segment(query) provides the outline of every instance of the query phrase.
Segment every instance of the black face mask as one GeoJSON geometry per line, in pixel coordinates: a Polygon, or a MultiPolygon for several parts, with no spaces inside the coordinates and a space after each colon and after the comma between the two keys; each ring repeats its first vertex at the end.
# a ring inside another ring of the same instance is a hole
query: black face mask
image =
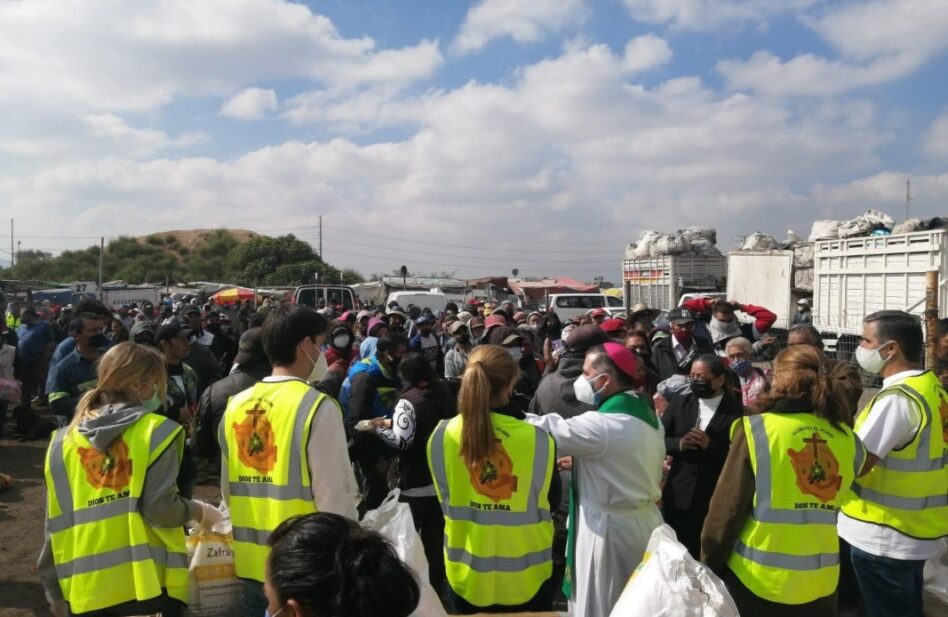
{"type": "Polygon", "coordinates": [[[88,338],[87,343],[90,346],[96,348],[101,348],[105,346],[108,341],[107,337],[103,333],[99,333],[88,338]]]}
{"type": "Polygon", "coordinates": [[[221,325],[219,324],[207,324],[206,329],[212,333],[216,333],[214,334],[220,333],[221,329],[221,325]]]}
{"type": "Polygon", "coordinates": [[[699,398],[712,398],[716,395],[710,381],[701,379],[696,380],[691,380],[690,387],[692,393],[699,398]]]}
{"type": "Polygon", "coordinates": [[[457,338],[458,343],[465,345],[470,344],[471,340],[471,336],[468,334],[462,334],[464,335],[459,335],[457,338]]]}

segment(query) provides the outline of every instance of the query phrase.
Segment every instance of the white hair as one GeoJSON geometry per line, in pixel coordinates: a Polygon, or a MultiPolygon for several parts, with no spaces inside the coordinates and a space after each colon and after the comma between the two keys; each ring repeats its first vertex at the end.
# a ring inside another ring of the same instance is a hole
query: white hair
{"type": "Polygon", "coordinates": [[[728,341],[725,347],[725,352],[728,353],[733,348],[739,348],[744,351],[749,355],[753,353],[752,343],[746,337],[736,337],[728,341]]]}

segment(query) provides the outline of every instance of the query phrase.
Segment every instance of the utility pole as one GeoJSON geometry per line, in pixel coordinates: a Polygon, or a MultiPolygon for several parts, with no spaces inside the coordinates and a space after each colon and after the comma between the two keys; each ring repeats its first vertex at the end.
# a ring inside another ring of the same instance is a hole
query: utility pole
{"type": "Polygon", "coordinates": [[[14,220],[12,217],[10,222],[11,226],[10,247],[11,263],[12,268],[15,264],[14,241],[14,220]]]}
{"type": "Polygon", "coordinates": [[[102,298],[103,290],[103,267],[104,245],[104,237],[100,237],[100,251],[98,269],[98,284],[100,300],[102,298]]]}
{"type": "Polygon", "coordinates": [[[906,185],[906,206],[905,204],[906,211],[905,220],[907,221],[909,217],[909,206],[912,199],[911,192],[911,182],[908,178],[906,185]]]}
{"type": "Polygon", "coordinates": [[[325,261],[323,257],[323,247],[322,238],[323,236],[322,215],[319,215],[318,220],[319,224],[318,231],[318,253],[320,260],[325,261]]]}

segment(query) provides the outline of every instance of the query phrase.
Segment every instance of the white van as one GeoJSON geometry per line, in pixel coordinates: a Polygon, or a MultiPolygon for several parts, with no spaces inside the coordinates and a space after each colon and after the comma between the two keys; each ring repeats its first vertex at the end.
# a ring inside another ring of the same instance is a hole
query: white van
{"type": "Polygon", "coordinates": [[[567,293],[565,294],[553,294],[549,296],[549,310],[556,313],[561,321],[576,320],[594,308],[615,309],[620,309],[624,308],[623,299],[599,293],[567,293]]]}
{"type": "Polygon", "coordinates": [[[387,313],[391,312],[389,306],[392,302],[396,302],[400,306],[402,310],[407,311],[409,305],[414,305],[422,309],[429,308],[435,315],[444,310],[446,305],[449,300],[444,293],[437,291],[431,291],[427,292],[419,291],[398,291],[389,293],[385,304],[387,313]]]}

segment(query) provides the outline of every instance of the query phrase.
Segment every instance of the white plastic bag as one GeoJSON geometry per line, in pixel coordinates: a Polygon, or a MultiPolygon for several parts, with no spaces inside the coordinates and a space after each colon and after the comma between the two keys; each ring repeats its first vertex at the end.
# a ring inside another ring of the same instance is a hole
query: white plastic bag
{"type": "Polygon", "coordinates": [[[747,236],[740,250],[745,251],[753,251],[776,250],[780,248],[779,244],[773,236],[759,232],[755,232],[747,236]]]}
{"type": "Polygon", "coordinates": [[[414,570],[421,593],[419,604],[410,617],[448,617],[437,594],[428,580],[428,564],[423,545],[415,528],[409,504],[399,502],[400,491],[396,488],[392,490],[379,507],[366,513],[361,522],[363,527],[376,531],[388,540],[393,546],[400,559],[414,570]]]}
{"type": "Polygon", "coordinates": [[[633,574],[611,613],[611,617],[739,617],[738,611],[723,582],[712,573],[708,568],[691,557],[686,548],[677,541],[674,531],[667,525],[662,525],[653,531],[642,562],[633,574]]]}
{"type": "Polygon", "coordinates": [[[188,606],[184,613],[185,617],[224,617],[239,613],[242,584],[236,576],[232,541],[232,527],[226,507],[222,504],[221,508],[224,513],[224,520],[210,530],[206,530],[199,526],[192,529],[186,542],[189,556],[189,599],[188,606]]]}
{"type": "Polygon", "coordinates": [[[813,224],[808,240],[814,242],[820,240],[829,240],[839,238],[839,229],[841,222],[837,220],[816,220],[813,224]]]}

